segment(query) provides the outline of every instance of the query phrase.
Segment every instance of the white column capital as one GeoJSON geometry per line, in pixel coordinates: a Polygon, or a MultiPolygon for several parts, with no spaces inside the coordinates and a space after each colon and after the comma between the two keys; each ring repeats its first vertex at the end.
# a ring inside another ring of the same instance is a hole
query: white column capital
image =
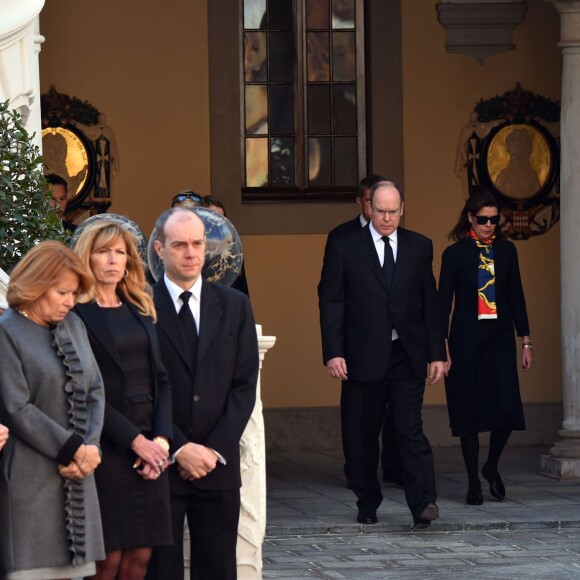
{"type": "Polygon", "coordinates": [[[563,49],[563,51],[571,47],[576,47],[580,46],[580,0],[549,0],[560,14],[561,25],[561,29],[559,46],[563,49]]]}

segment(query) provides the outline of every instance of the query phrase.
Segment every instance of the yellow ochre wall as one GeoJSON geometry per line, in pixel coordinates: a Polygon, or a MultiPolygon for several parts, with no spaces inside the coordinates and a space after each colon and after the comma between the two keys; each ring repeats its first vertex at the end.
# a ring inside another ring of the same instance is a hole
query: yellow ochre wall
{"type": "MultiPolygon", "coordinates": [[[[173,194],[186,187],[209,194],[209,122],[207,24],[207,2],[200,0],[181,0],[160,6],[151,2],[141,2],[137,11],[131,3],[101,1],[97,14],[87,15],[87,5],[71,0],[49,0],[41,14],[41,33],[47,38],[41,53],[41,86],[44,93],[54,83],[58,90],[91,102],[107,115],[107,123],[115,130],[120,150],[121,170],[114,182],[112,211],[132,217],[149,236],[155,217],[166,207],[173,194]]],[[[528,0],[524,23],[514,30],[515,51],[490,57],[481,65],[468,56],[445,53],[445,31],[436,19],[436,0],[405,0],[402,4],[404,135],[406,226],[428,235],[434,241],[436,274],[439,269],[439,256],[448,243],[446,237],[464,201],[461,182],[453,173],[458,136],[476,102],[512,90],[518,80],[523,88],[554,99],[559,99],[562,60],[558,47],[559,21],[555,8],[541,0],[528,0]]],[[[321,359],[316,288],[319,277],[326,232],[308,235],[243,235],[247,274],[256,318],[264,333],[277,336],[276,346],[268,353],[263,370],[263,400],[266,407],[312,407],[338,404],[340,385],[327,377],[321,359]]],[[[560,401],[559,226],[546,234],[517,244],[536,354],[536,366],[520,382],[524,402],[560,401]]],[[[445,403],[442,384],[426,390],[426,404],[445,403]]]]}

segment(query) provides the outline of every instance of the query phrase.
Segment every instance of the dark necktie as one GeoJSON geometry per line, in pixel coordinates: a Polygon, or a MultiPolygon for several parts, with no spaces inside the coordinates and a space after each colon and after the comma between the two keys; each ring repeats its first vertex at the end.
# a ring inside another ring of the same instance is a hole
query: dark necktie
{"type": "Polygon", "coordinates": [[[384,258],[383,265],[382,269],[389,289],[391,287],[395,265],[394,257],[392,248],[390,242],[389,236],[382,236],[384,243],[384,258]]]}
{"type": "Polygon", "coordinates": [[[188,303],[193,293],[185,290],[180,296],[183,303],[178,315],[179,319],[186,343],[188,344],[190,352],[190,359],[193,367],[195,365],[197,349],[198,335],[196,323],[188,303]]]}

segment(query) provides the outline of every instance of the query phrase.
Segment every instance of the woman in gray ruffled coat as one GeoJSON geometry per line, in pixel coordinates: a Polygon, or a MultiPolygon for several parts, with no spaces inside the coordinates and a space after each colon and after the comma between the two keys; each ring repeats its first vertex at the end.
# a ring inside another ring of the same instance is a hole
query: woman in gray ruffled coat
{"type": "Polygon", "coordinates": [[[96,561],[104,558],[104,552],[98,502],[93,472],[100,462],[99,440],[104,416],[104,393],[101,378],[82,322],[70,311],[79,292],[87,292],[93,279],[75,253],[59,242],[50,241],[39,244],[22,259],[12,273],[7,296],[9,308],[0,318],[0,421],[10,429],[10,436],[0,456],[0,576],[9,580],[60,579],[94,574],[96,561]]]}

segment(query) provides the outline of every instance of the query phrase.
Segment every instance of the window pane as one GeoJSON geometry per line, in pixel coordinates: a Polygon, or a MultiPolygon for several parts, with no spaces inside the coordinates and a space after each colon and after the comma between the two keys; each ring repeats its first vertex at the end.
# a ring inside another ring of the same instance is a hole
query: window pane
{"type": "Polygon", "coordinates": [[[266,68],[267,64],[266,59],[267,55],[266,32],[246,32],[244,35],[244,79],[246,82],[257,81],[266,81],[266,68]]]}
{"type": "Polygon", "coordinates": [[[275,82],[291,82],[293,78],[292,63],[293,65],[293,49],[292,34],[287,32],[271,32],[269,36],[270,64],[270,81],[275,82]]]}
{"type": "Polygon", "coordinates": [[[332,27],[335,29],[354,28],[355,24],[355,9],[354,0],[332,0],[332,27]]]}
{"type": "Polygon", "coordinates": [[[270,125],[272,134],[293,134],[293,126],[294,128],[293,117],[294,113],[293,108],[293,89],[292,85],[272,85],[270,88],[270,108],[271,114],[270,125]]]}
{"type": "Polygon", "coordinates": [[[357,168],[357,148],[356,137],[334,138],[334,164],[335,186],[354,186],[358,183],[357,168]]]}
{"type": "Polygon", "coordinates": [[[309,138],[309,184],[312,186],[331,186],[331,143],[330,138],[309,138]]]}
{"type": "Polygon", "coordinates": [[[307,0],[306,9],[306,23],[307,29],[325,29],[329,28],[329,0],[307,0]]]}
{"type": "Polygon", "coordinates": [[[244,29],[266,29],[266,0],[244,0],[244,29]]]}
{"type": "Polygon", "coordinates": [[[333,34],[333,81],[356,81],[356,65],[355,42],[355,32],[337,32],[333,34]]]}
{"type": "Polygon", "coordinates": [[[294,181],[293,177],[294,171],[294,147],[293,138],[283,138],[271,138],[271,185],[278,186],[294,186],[294,181]]]}
{"type": "Polygon", "coordinates": [[[333,127],[335,133],[356,133],[357,125],[356,94],[356,85],[333,85],[333,127]]]}
{"type": "Polygon", "coordinates": [[[330,114],[331,110],[330,101],[330,85],[309,85],[307,90],[308,108],[308,132],[310,135],[315,134],[331,134],[330,114]]]}
{"type": "Polygon", "coordinates": [[[268,130],[267,103],[267,87],[262,85],[245,85],[245,112],[246,116],[245,121],[246,134],[266,134],[268,130]]]}
{"type": "Polygon", "coordinates": [[[292,30],[293,26],[292,9],[292,0],[268,0],[269,26],[269,30],[292,30]]]}
{"type": "Polygon", "coordinates": [[[313,82],[326,81],[330,80],[329,73],[329,34],[325,32],[309,32],[307,35],[307,76],[308,82],[313,82]]]}
{"type": "Polygon", "coordinates": [[[246,138],[246,187],[261,187],[267,185],[268,179],[268,138],[246,138]]]}

